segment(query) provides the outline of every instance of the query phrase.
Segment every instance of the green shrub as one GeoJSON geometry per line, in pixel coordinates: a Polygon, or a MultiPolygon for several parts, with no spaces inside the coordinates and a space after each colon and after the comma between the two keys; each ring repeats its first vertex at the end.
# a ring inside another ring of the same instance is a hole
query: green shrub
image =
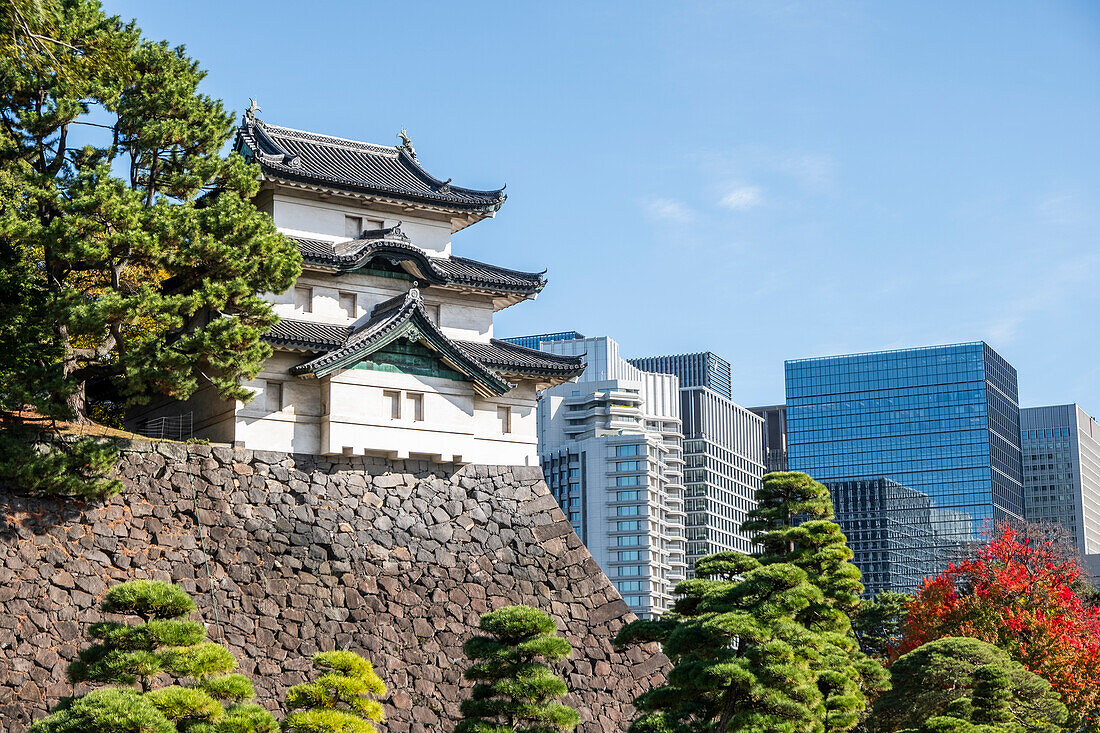
{"type": "Polygon", "coordinates": [[[579,724],[579,715],[575,710],[556,701],[568,693],[566,685],[542,660],[553,662],[567,658],[573,649],[566,639],[557,636],[556,624],[550,616],[537,609],[525,606],[511,606],[481,615],[479,627],[488,636],[478,636],[467,641],[462,650],[475,662],[465,671],[465,677],[476,683],[469,698],[461,703],[462,721],[456,726],[455,733],[554,733],[571,731],[579,724]]]}
{"type": "Polygon", "coordinates": [[[375,723],[384,721],[382,705],[371,697],[385,694],[387,688],[375,672],[371,663],[357,654],[347,651],[320,652],[312,657],[313,665],[323,672],[315,681],[294,686],[287,691],[285,705],[289,713],[283,724],[285,730],[301,733],[376,733],[375,723]]]}
{"type": "Polygon", "coordinates": [[[244,703],[255,695],[253,686],[245,676],[231,672],[237,665],[231,653],[220,645],[206,640],[205,626],[186,617],[196,609],[193,600],[179,587],[161,581],[135,580],[109,588],[101,604],[102,612],[142,618],[138,625],[114,621],[94,623],[88,630],[97,643],[78,652],[78,660],[69,666],[70,681],[127,686],[137,684],[141,690],[119,689],[97,690],[57,709],[52,715],[35,725],[33,733],[70,733],[100,731],[107,733],[272,733],[279,728],[273,716],[258,706],[244,703]],[[173,677],[175,684],[157,685],[163,676],[173,677]]]}

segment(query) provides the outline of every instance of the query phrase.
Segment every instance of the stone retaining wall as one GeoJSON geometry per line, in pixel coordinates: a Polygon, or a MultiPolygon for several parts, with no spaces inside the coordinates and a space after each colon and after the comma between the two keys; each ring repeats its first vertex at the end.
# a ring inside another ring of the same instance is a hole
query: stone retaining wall
{"type": "Polygon", "coordinates": [[[535,468],[470,466],[459,469],[420,462],[361,458],[339,459],[170,443],[130,443],[124,449],[119,469],[127,490],[107,503],[88,503],[13,496],[0,489],[0,731],[22,731],[63,696],[86,691],[65,681],[65,666],[86,643],[86,625],[100,619],[97,602],[109,585],[138,577],[176,581],[194,596],[212,638],[224,641],[256,684],[261,704],[276,710],[286,688],[307,678],[311,653],[336,648],[356,650],[371,659],[388,686],[386,732],[450,731],[468,684],[461,680],[461,643],[474,632],[480,612],[521,602],[550,612],[577,650],[562,670],[572,692],[567,702],[580,710],[583,731],[624,730],[633,712],[629,700],[662,677],[666,660],[653,648],[614,652],[609,640],[633,616],[571,528],[535,468]]]}

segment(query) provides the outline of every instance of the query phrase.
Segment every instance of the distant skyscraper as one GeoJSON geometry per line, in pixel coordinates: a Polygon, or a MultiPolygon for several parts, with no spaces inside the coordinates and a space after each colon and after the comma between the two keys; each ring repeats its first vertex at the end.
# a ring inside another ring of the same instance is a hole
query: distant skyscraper
{"type": "Polygon", "coordinates": [[[532,349],[539,350],[541,343],[545,341],[567,341],[582,340],[586,337],[575,331],[563,331],[551,333],[502,339],[503,341],[532,349]]]}
{"type": "Polygon", "coordinates": [[[750,552],[754,549],[748,536],[739,531],[746,513],[756,507],[755,494],[765,469],[762,436],[763,420],[730,399],[730,367],[727,361],[708,351],[695,354],[645,357],[630,360],[631,364],[649,371],[671,373],[680,378],[681,414],[684,437],[687,557],[689,572],[698,558],[714,553],[731,550],[750,552]]]}
{"type": "Polygon", "coordinates": [[[825,483],[838,497],[837,520],[847,533],[867,539],[853,550],[868,587],[911,591],[914,573],[892,574],[884,557],[931,558],[928,567],[915,575],[926,575],[938,571],[963,543],[978,540],[987,525],[1005,518],[1023,518],[1023,489],[1020,458],[1018,397],[1016,371],[985,343],[971,343],[943,346],[786,361],[786,389],[789,466],[825,483]],[[841,496],[859,481],[891,489],[871,499],[846,501],[841,496]],[[928,498],[930,541],[926,542],[923,496],[928,498]]]}
{"type": "Polygon", "coordinates": [[[648,373],[633,366],[618,356],[618,344],[609,338],[539,340],[541,350],[561,355],[584,356],[587,367],[579,380],[546,390],[538,404],[539,453],[547,482],[583,542],[636,615],[650,617],[667,611],[673,601],[672,588],[686,577],[682,435],[678,379],[673,375],[648,373]]]}
{"type": "Polygon", "coordinates": [[[749,408],[751,412],[763,418],[763,442],[766,472],[788,471],[787,438],[787,411],[785,405],[770,406],[749,408]]]}
{"type": "Polygon", "coordinates": [[[701,352],[689,354],[669,355],[629,359],[630,363],[641,369],[651,372],[673,374],[679,378],[681,388],[698,387],[705,387],[728,399],[732,399],[731,367],[729,362],[712,352],[701,352]]]}
{"type": "Polygon", "coordinates": [[[1020,410],[1020,421],[1024,487],[1024,507],[1027,521],[1059,523],[1072,535],[1075,545],[1082,554],[1100,554],[1100,424],[1075,404],[1026,408],[1020,410]]]}

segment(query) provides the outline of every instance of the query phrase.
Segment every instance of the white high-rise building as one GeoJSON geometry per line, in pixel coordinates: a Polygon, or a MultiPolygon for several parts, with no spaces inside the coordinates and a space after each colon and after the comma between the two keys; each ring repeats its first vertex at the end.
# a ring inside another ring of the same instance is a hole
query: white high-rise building
{"type": "Polygon", "coordinates": [[[673,600],[672,590],[687,574],[684,532],[683,463],[679,384],[675,375],[644,372],[619,357],[619,345],[608,337],[563,339],[556,333],[555,340],[515,339],[524,343],[539,343],[542,351],[561,356],[583,357],[588,366],[577,381],[546,389],[538,404],[539,451],[545,477],[578,534],[633,611],[643,618],[666,612],[673,600]]]}
{"type": "Polygon", "coordinates": [[[1061,525],[1072,537],[1076,547],[1085,556],[1100,554],[1100,424],[1076,404],[1024,408],[1020,410],[1021,447],[1024,487],[1024,517],[1031,522],[1047,522],[1061,525]]]}

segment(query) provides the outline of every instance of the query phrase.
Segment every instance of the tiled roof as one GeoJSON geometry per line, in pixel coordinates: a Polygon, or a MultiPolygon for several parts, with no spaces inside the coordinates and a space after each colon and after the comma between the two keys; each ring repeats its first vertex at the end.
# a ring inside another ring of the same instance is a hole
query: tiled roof
{"type": "Polygon", "coordinates": [[[418,306],[421,312],[418,327],[431,333],[432,338],[452,347],[468,362],[462,372],[476,371],[481,378],[492,376],[498,379],[508,376],[543,376],[562,381],[581,375],[585,367],[581,357],[561,356],[530,349],[494,339],[487,343],[451,340],[436,329],[424,313],[420,301],[402,294],[376,306],[367,322],[354,329],[311,322],[283,319],[265,337],[271,344],[314,351],[319,355],[294,368],[294,374],[307,374],[330,370],[331,366],[385,338],[409,320],[418,306]]]}
{"type": "Polygon", "coordinates": [[[420,165],[411,148],[386,146],[337,138],[268,124],[249,116],[239,128],[237,149],[251,155],[265,173],[274,177],[313,183],[340,189],[435,205],[454,210],[492,212],[500,208],[506,198],[502,190],[482,191],[455,186],[429,175],[420,165]]]}
{"type": "Polygon", "coordinates": [[[343,343],[293,368],[290,373],[302,376],[311,374],[321,377],[354,363],[397,339],[404,337],[423,342],[438,353],[444,362],[470,379],[477,391],[485,396],[505,394],[513,386],[480,361],[463,350],[435,326],[425,310],[418,290],[412,289],[408,293],[399,295],[376,306],[367,322],[349,332],[343,343]]]}
{"type": "Polygon", "coordinates": [[[418,277],[426,283],[441,285],[455,285],[488,290],[528,295],[540,292],[547,285],[543,273],[531,273],[513,270],[461,257],[432,257],[410,243],[397,226],[381,231],[379,235],[333,243],[321,240],[289,237],[297,244],[305,262],[344,271],[363,268],[374,258],[411,262],[416,266],[418,277]]]}
{"type": "Polygon", "coordinates": [[[586,366],[581,357],[563,356],[534,350],[493,338],[489,343],[462,341],[455,342],[466,352],[494,369],[507,373],[551,375],[569,378],[580,376],[586,366]]]}
{"type": "Polygon", "coordinates": [[[265,336],[265,340],[276,345],[314,350],[331,349],[342,345],[347,339],[351,332],[351,328],[318,323],[281,319],[265,336]]]}

